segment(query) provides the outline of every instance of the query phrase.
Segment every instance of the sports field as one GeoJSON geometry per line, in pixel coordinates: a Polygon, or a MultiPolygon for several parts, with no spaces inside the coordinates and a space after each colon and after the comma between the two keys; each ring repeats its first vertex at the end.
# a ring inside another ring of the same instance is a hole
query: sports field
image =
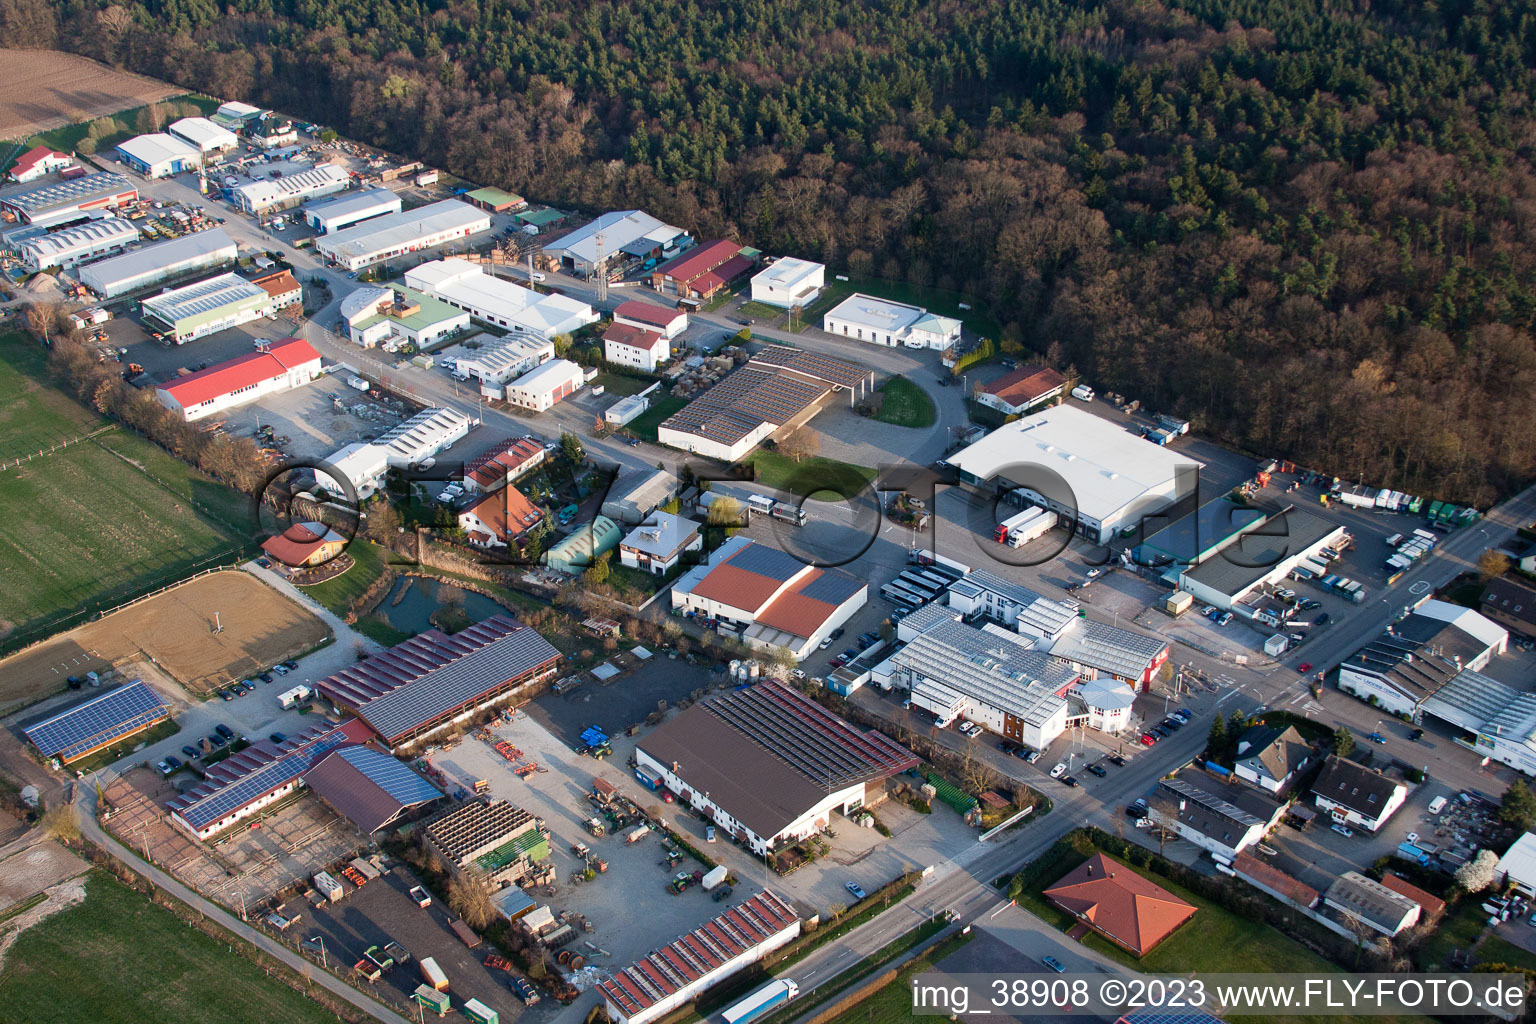
{"type": "Polygon", "coordinates": [[[99,610],[223,561],[231,561],[250,545],[246,529],[248,498],[215,483],[138,436],[114,427],[55,386],[46,376],[43,349],[24,334],[0,334],[0,509],[0,580],[0,647],[15,647],[79,620],[75,614],[99,610]]]}
{"type": "Polygon", "coordinates": [[[86,899],[24,931],[7,953],[0,979],[0,1016],[14,1024],[88,1020],[97,1024],[218,1021],[227,1024],[321,1024],[338,1018],[299,992],[274,979],[252,960],[243,945],[217,940],[184,925],[176,916],[99,870],[86,875],[86,899]]]}
{"type": "Polygon", "coordinates": [[[151,661],[195,695],[231,679],[242,678],[315,647],[330,634],[323,620],[246,572],[231,570],[203,576],[55,637],[0,662],[0,712],[25,705],[65,687],[67,677],[130,661],[151,661]]]}

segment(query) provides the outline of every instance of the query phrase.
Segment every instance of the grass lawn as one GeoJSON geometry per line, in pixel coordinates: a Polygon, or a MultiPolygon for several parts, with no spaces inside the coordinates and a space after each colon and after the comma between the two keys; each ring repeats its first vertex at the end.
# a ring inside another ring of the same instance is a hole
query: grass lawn
{"type": "Polygon", "coordinates": [[[638,393],[655,382],[605,371],[599,373],[593,382],[593,387],[600,386],[604,388],[607,395],[622,397],[638,393]]]}
{"type": "Polygon", "coordinates": [[[1453,952],[1470,950],[1486,927],[1488,915],[1480,906],[1481,900],[1473,895],[1459,901],[1444,917],[1434,932],[1414,953],[1415,962],[1424,970],[1444,969],[1453,952]]]}
{"type": "Polygon", "coordinates": [[[383,572],[387,551],[371,542],[359,538],[347,546],[347,554],[353,558],[354,564],[341,575],[321,583],[299,589],[335,614],[345,616],[350,609],[351,602],[363,594],[383,572]]]}
{"type": "Polygon", "coordinates": [[[1501,963],[1536,973],[1536,954],[1511,943],[1497,935],[1489,935],[1476,950],[1479,963],[1501,963]]]}
{"type": "Polygon", "coordinates": [[[625,428],[636,436],[651,442],[657,442],[657,429],[660,423],[686,406],[689,399],[677,396],[667,395],[654,403],[643,413],[630,422],[625,428]]]}
{"type": "Polygon", "coordinates": [[[738,309],[741,316],[770,323],[782,317],[786,317],[788,311],[782,308],[764,303],[753,301],[749,301],[742,304],[738,309]]]}
{"type": "Polygon", "coordinates": [[[755,467],[757,481],[768,487],[789,491],[805,498],[811,498],[821,489],[850,496],[860,493],[877,475],[877,469],[859,466],[817,456],[797,463],[786,457],[772,452],[757,451],[742,461],[755,467]]]}
{"type": "Polygon", "coordinates": [[[933,400],[922,388],[907,378],[898,376],[890,379],[879,389],[883,398],[879,414],[875,418],[882,422],[910,428],[928,428],[935,422],[936,414],[933,400]]]}
{"type": "Polygon", "coordinates": [[[733,287],[723,289],[704,304],[702,308],[703,312],[712,312],[724,306],[738,294],[749,287],[749,280],[743,279],[739,284],[733,287]]]}
{"type": "Polygon", "coordinates": [[[30,454],[55,443],[75,438],[107,425],[109,421],[77,402],[73,397],[53,386],[47,375],[45,350],[25,333],[11,332],[0,336],[0,405],[0,461],[30,454]]]}
{"type": "Polygon", "coordinates": [[[273,978],[248,957],[246,947],[214,939],[184,925],[177,917],[99,870],[87,875],[87,899],[24,932],[7,954],[5,970],[0,979],[0,1001],[11,1024],[49,1024],[61,1020],[87,1020],[100,1024],[138,1024],[149,1021],[220,1021],[229,1024],[319,1024],[336,1021],[335,1015],[273,978]]]}

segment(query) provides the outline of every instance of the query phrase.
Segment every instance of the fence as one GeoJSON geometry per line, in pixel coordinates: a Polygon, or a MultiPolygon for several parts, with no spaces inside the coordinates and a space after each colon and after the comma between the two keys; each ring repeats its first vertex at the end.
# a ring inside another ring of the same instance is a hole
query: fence
{"type": "Polygon", "coordinates": [[[0,460],[0,471],[17,468],[37,458],[52,454],[67,448],[92,439],[103,433],[117,430],[116,424],[112,424],[98,429],[87,434],[71,438],[22,457],[8,457],[0,460]]]}

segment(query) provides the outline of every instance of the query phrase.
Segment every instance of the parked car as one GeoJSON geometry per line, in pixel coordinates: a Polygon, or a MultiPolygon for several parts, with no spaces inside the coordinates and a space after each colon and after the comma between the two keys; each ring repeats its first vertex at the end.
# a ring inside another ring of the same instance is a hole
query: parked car
{"type": "Polygon", "coordinates": [[[1057,958],[1048,955],[1043,957],[1041,962],[1054,971],[1061,973],[1065,972],[1066,968],[1057,958]]]}
{"type": "Polygon", "coordinates": [[[1116,765],[1122,767],[1127,764],[1126,758],[1118,754],[1112,754],[1107,757],[1107,760],[1116,765]]]}
{"type": "Polygon", "coordinates": [[[1050,769],[1050,777],[1055,778],[1059,778],[1066,774],[1067,767],[1064,762],[1059,762],[1050,769]]]}
{"type": "Polygon", "coordinates": [[[1327,624],[1330,620],[1330,615],[1325,612],[1318,614],[1313,620],[1314,625],[1322,625],[1327,624]]]}
{"type": "Polygon", "coordinates": [[[1188,708],[1182,708],[1174,713],[1174,717],[1187,724],[1193,718],[1193,714],[1188,708]]]}
{"type": "Polygon", "coordinates": [[[163,761],[159,762],[158,766],[162,775],[167,776],[183,766],[181,760],[172,755],[167,755],[163,761]]]}
{"type": "Polygon", "coordinates": [[[1134,819],[1139,820],[1147,816],[1149,812],[1148,803],[1144,798],[1139,798],[1126,808],[1126,815],[1134,819]]]}
{"type": "Polygon", "coordinates": [[[228,701],[233,700],[235,693],[228,689],[218,689],[217,693],[223,700],[228,701]]]}
{"type": "Polygon", "coordinates": [[[834,629],[830,635],[833,640],[841,639],[845,632],[845,628],[839,627],[834,629]]]}
{"type": "Polygon", "coordinates": [[[215,730],[217,734],[228,740],[234,738],[234,731],[228,726],[222,723],[217,725],[215,730]]]}
{"type": "Polygon", "coordinates": [[[1373,731],[1365,737],[1372,742],[1380,744],[1386,744],[1386,737],[1378,732],[1373,731]]]}
{"type": "Polygon", "coordinates": [[[830,647],[833,641],[832,637],[828,636],[823,639],[818,645],[818,649],[824,650],[830,647]]]}
{"type": "Polygon", "coordinates": [[[998,748],[1004,755],[1013,756],[1018,756],[1020,748],[1015,742],[1005,740],[998,744],[998,748]]]}
{"type": "Polygon", "coordinates": [[[1222,614],[1219,619],[1216,620],[1218,625],[1224,627],[1230,623],[1233,617],[1232,613],[1229,611],[1222,614]]]}
{"type": "Polygon", "coordinates": [[[290,671],[295,671],[298,667],[298,663],[294,660],[290,660],[283,663],[283,667],[290,671]]]}
{"type": "Polygon", "coordinates": [[[1411,844],[1416,844],[1419,838],[1417,832],[1409,832],[1405,837],[1406,841],[1411,844]]]}
{"type": "Polygon", "coordinates": [[[274,681],[273,676],[269,673],[261,673],[258,677],[265,683],[271,683],[274,681]]]}
{"type": "Polygon", "coordinates": [[[846,663],[847,659],[844,655],[838,655],[829,660],[829,666],[832,668],[836,668],[840,667],[846,663]]]}
{"type": "Polygon", "coordinates": [[[1332,825],[1332,830],[1341,835],[1347,837],[1353,837],[1354,834],[1352,830],[1341,824],[1336,823],[1332,825]]]}
{"type": "Polygon", "coordinates": [[[184,745],[181,749],[183,754],[190,760],[194,759],[198,756],[198,752],[196,748],[190,745],[184,745]]]}
{"type": "Polygon", "coordinates": [[[1043,757],[1043,752],[1039,750],[1034,750],[1029,752],[1025,758],[1026,762],[1032,764],[1036,763],[1043,757]]]}
{"type": "Polygon", "coordinates": [[[1183,727],[1183,722],[1170,715],[1169,717],[1164,719],[1160,724],[1161,727],[1170,731],[1176,731],[1183,727]]]}
{"type": "Polygon", "coordinates": [[[1078,780],[1073,776],[1065,776],[1060,781],[1069,788],[1076,788],[1079,784],[1078,780]]]}
{"type": "Polygon", "coordinates": [[[850,881],[845,883],[845,887],[850,894],[857,900],[862,900],[868,897],[864,889],[854,882],[850,881]]]}
{"type": "Polygon", "coordinates": [[[1160,725],[1151,728],[1150,732],[1159,739],[1167,738],[1170,734],[1170,731],[1160,725]]]}
{"type": "Polygon", "coordinates": [[[1093,764],[1086,767],[1086,770],[1097,777],[1103,778],[1107,776],[1107,772],[1100,764],[1093,764]]]}
{"type": "Polygon", "coordinates": [[[264,569],[267,569],[271,567],[271,562],[265,558],[259,558],[256,560],[258,566],[264,569]]]}
{"type": "Polygon", "coordinates": [[[705,832],[705,841],[708,843],[715,843],[717,840],[716,826],[711,825],[706,827],[705,832]]]}
{"type": "Polygon", "coordinates": [[[1312,670],[1312,663],[1308,662],[1302,662],[1296,666],[1297,673],[1304,674],[1312,670]]]}
{"type": "Polygon", "coordinates": [[[1142,745],[1150,747],[1157,742],[1157,738],[1150,733],[1144,732],[1140,737],[1140,741],[1142,745]]]}
{"type": "Polygon", "coordinates": [[[279,664],[274,666],[273,667],[273,671],[280,676],[285,676],[289,671],[285,664],[279,664]]]}

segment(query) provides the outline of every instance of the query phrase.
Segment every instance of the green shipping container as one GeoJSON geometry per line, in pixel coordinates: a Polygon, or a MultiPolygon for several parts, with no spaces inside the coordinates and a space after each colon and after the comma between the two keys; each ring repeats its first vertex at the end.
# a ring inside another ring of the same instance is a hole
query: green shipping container
{"type": "Polygon", "coordinates": [[[444,1016],[451,1008],[451,1001],[449,995],[437,991],[424,984],[418,986],[414,993],[414,1000],[424,1008],[434,1011],[440,1016],[444,1016]]]}
{"type": "Polygon", "coordinates": [[[475,999],[468,999],[463,1006],[463,1011],[466,1017],[477,1024],[499,1024],[499,1016],[497,1012],[475,999]]]}

